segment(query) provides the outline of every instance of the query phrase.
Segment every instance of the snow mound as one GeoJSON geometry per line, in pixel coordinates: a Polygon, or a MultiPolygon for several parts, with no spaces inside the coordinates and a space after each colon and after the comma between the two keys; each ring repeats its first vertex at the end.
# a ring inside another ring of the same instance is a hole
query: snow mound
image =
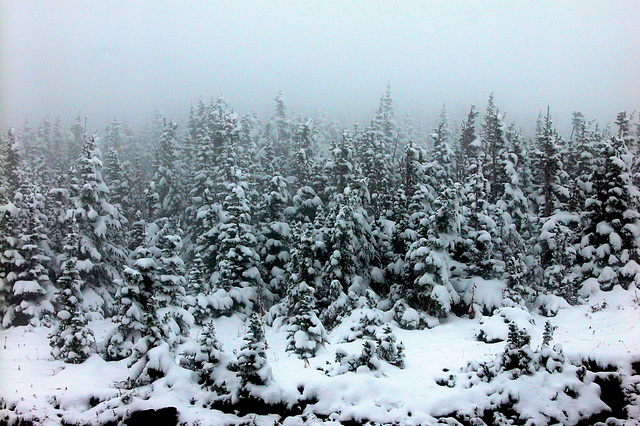
{"type": "Polygon", "coordinates": [[[529,333],[534,332],[538,332],[534,319],[531,314],[522,308],[518,307],[504,307],[495,310],[493,316],[481,317],[480,324],[475,334],[478,340],[488,343],[494,343],[507,340],[510,324],[514,324],[520,329],[524,329],[529,333]]]}

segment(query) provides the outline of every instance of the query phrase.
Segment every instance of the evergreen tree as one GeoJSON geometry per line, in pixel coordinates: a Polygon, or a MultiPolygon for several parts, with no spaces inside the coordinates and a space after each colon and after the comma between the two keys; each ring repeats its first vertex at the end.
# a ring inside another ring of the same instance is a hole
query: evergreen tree
{"type": "Polygon", "coordinates": [[[302,222],[311,222],[316,218],[316,213],[321,206],[323,206],[323,202],[314,189],[310,186],[304,186],[298,189],[292,200],[293,202],[293,207],[288,211],[288,215],[294,220],[302,222]]]}
{"type": "Polygon", "coordinates": [[[425,173],[429,187],[434,198],[443,192],[444,189],[451,186],[453,178],[453,152],[449,142],[450,132],[446,117],[446,110],[443,108],[438,126],[431,135],[433,146],[431,160],[426,166],[425,173]]]}
{"type": "Polygon", "coordinates": [[[277,156],[284,158],[288,158],[290,153],[291,143],[291,124],[287,117],[287,109],[282,92],[279,92],[275,98],[276,106],[276,112],[274,118],[276,134],[275,135],[275,152],[277,156]]]}
{"type": "Polygon", "coordinates": [[[475,133],[475,121],[478,115],[474,105],[472,105],[466,119],[463,123],[455,155],[456,162],[456,177],[458,182],[465,182],[473,172],[472,166],[476,166],[481,146],[481,142],[477,137],[475,133]]]}
{"type": "Polygon", "coordinates": [[[504,124],[494,103],[493,94],[490,94],[485,120],[482,127],[483,153],[483,171],[490,185],[490,190],[488,194],[488,201],[494,203],[501,197],[504,191],[504,184],[506,179],[504,171],[503,155],[505,151],[506,145],[504,124]]]}
{"type": "Polygon", "coordinates": [[[479,276],[486,279],[490,279],[496,276],[496,252],[494,251],[497,241],[496,231],[497,225],[495,221],[491,216],[491,206],[487,199],[489,192],[489,183],[482,172],[482,166],[478,164],[475,173],[462,188],[462,195],[463,213],[465,217],[462,221],[463,225],[461,235],[463,239],[456,255],[457,260],[466,265],[467,276],[479,276]]]}
{"type": "Polygon", "coordinates": [[[360,197],[360,190],[355,188],[347,188],[344,193],[345,198],[340,204],[334,216],[328,218],[330,226],[328,240],[331,253],[326,268],[330,281],[338,281],[342,289],[345,293],[349,291],[352,284],[360,283],[363,279],[368,280],[371,262],[376,255],[371,233],[371,228],[368,216],[362,205],[362,201],[360,197]]]}
{"type": "Polygon", "coordinates": [[[289,265],[290,291],[299,283],[304,282],[310,287],[317,290],[314,295],[319,311],[323,310],[331,303],[325,283],[325,275],[323,269],[325,263],[327,259],[327,251],[326,241],[328,230],[324,224],[324,217],[322,214],[317,216],[313,224],[304,224],[299,227],[294,228],[292,241],[293,245],[291,256],[291,261],[289,265]]]}
{"type": "Polygon", "coordinates": [[[198,373],[198,383],[206,389],[217,390],[215,372],[215,368],[220,364],[222,356],[222,346],[216,336],[213,322],[207,321],[203,326],[202,331],[198,334],[195,350],[187,352],[181,362],[182,366],[198,373]]]}
{"type": "Polygon", "coordinates": [[[126,164],[122,162],[117,151],[112,146],[108,146],[105,158],[104,170],[105,172],[104,180],[109,185],[109,198],[112,203],[125,218],[129,221],[135,220],[135,214],[139,205],[139,201],[135,199],[135,194],[132,187],[132,183],[125,170],[126,164]]]}
{"type": "Polygon", "coordinates": [[[196,324],[202,324],[202,321],[209,315],[208,304],[206,296],[210,294],[211,289],[205,271],[205,266],[200,253],[196,253],[193,261],[189,270],[186,289],[185,302],[186,309],[194,318],[196,324]]]}
{"type": "Polygon", "coordinates": [[[285,281],[285,271],[291,256],[289,250],[290,228],[284,217],[284,210],[290,199],[286,181],[282,176],[277,175],[272,178],[268,189],[268,193],[264,195],[264,200],[261,207],[263,225],[259,236],[260,244],[260,253],[263,260],[262,264],[265,272],[264,279],[269,291],[275,295],[282,297],[286,290],[285,281]]]}
{"type": "Polygon", "coordinates": [[[383,152],[391,153],[397,145],[398,133],[396,126],[395,114],[393,106],[393,100],[391,92],[391,85],[388,84],[385,92],[380,100],[380,104],[373,122],[373,127],[376,133],[377,139],[381,141],[383,152]]]}
{"type": "MultiPolygon", "coordinates": [[[[450,282],[450,271],[451,259],[449,253],[450,242],[448,236],[441,234],[436,225],[428,229],[425,237],[419,239],[411,245],[405,259],[408,266],[407,281],[404,296],[409,304],[434,316],[442,316],[447,314],[451,309],[452,304],[456,303],[459,299],[450,282]]],[[[455,222],[444,221],[440,223],[455,226],[455,222]]],[[[444,215],[443,211],[439,208],[438,213],[444,215]]]]}
{"type": "Polygon", "coordinates": [[[405,364],[404,360],[405,360],[404,346],[402,342],[397,342],[397,338],[392,331],[390,326],[387,325],[383,328],[382,333],[376,334],[376,352],[379,358],[388,362],[392,365],[394,365],[400,368],[404,368],[405,364]]]}
{"type": "Polygon", "coordinates": [[[359,147],[359,154],[362,170],[362,174],[366,182],[371,201],[371,211],[374,215],[385,214],[390,210],[392,201],[391,196],[392,181],[391,180],[391,159],[381,140],[377,136],[373,128],[367,128],[360,134],[359,147]]]}
{"type": "Polygon", "coordinates": [[[72,218],[71,228],[63,248],[64,252],[64,260],[61,267],[60,275],[56,282],[58,289],[54,301],[57,308],[57,317],[59,322],[49,336],[53,359],[60,359],[68,363],[81,363],[89,357],[95,350],[96,343],[93,333],[89,328],[82,307],[83,298],[81,289],[83,285],[77,265],[77,257],[79,245],[79,238],[77,222],[72,218]]]}
{"type": "Polygon", "coordinates": [[[537,135],[532,167],[534,172],[534,204],[538,209],[539,214],[544,217],[548,217],[557,211],[566,211],[566,204],[569,198],[569,192],[565,185],[568,180],[560,155],[561,141],[554,128],[548,112],[537,135]]]}
{"type": "Polygon", "coordinates": [[[349,186],[353,186],[354,183],[361,178],[361,172],[358,167],[355,157],[352,136],[344,132],[338,144],[332,144],[331,151],[331,160],[325,166],[325,172],[328,177],[328,185],[325,189],[323,196],[323,201],[330,204],[339,203],[343,195],[345,189],[349,186]]]}
{"type": "Polygon", "coordinates": [[[0,169],[0,199],[3,203],[10,200],[21,185],[20,176],[20,172],[25,165],[23,161],[24,153],[24,146],[16,133],[15,129],[12,128],[8,130],[6,137],[2,139],[2,148],[0,155],[2,162],[2,166],[0,169]]]}
{"type": "Polygon", "coordinates": [[[574,247],[576,231],[578,224],[578,217],[574,215],[558,215],[550,218],[542,225],[537,248],[540,254],[540,265],[543,269],[543,283],[546,290],[563,297],[572,303],[576,303],[579,289],[578,277],[575,268],[577,257],[576,247],[574,247]]]}
{"type": "Polygon", "coordinates": [[[585,184],[588,180],[584,176],[586,166],[590,161],[593,155],[588,146],[588,138],[587,125],[584,116],[581,112],[573,112],[572,117],[572,133],[567,145],[565,167],[568,176],[571,177],[568,187],[570,195],[568,210],[574,212],[582,208],[585,200],[585,184]]]}
{"type": "Polygon", "coordinates": [[[187,282],[186,277],[186,268],[184,262],[180,256],[183,246],[180,226],[173,218],[166,221],[163,227],[158,233],[158,252],[156,256],[158,261],[158,278],[159,282],[158,289],[155,295],[159,310],[159,316],[172,327],[174,335],[186,335],[193,319],[182,306],[185,300],[187,282]]]}
{"type": "Polygon", "coordinates": [[[628,118],[625,113],[620,113],[617,122],[619,128],[618,133],[611,137],[609,144],[603,145],[599,154],[603,164],[602,169],[595,172],[592,178],[595,188],[594,194],[586,203],[587,212],[585,216],[587,223],[581,241],[580,255],[584,263],[584,273],[598,279],[603,290],[609,290],[618,283],[625,288],[637,279],[638,251],[637,235],[639,234],[640,218],[638,211],[638,190],[633,183],[630,172],[630,160],[628,144],[628,118]]]}
{"type": "MultiPolygon", "coordinates": [[[[150,343],[158,343],[161,337],[168,337],[168,331],[158,316],[158,306],[156,294],[159,283],[157,272],[157,264],[155,260],[153,251],[149,246],[148,236],[146,230],[147,224],[142,219],[133,225],[138,229],[136,242],[137,246],[130,256],[130,266],[125,267],[123,273],[124,280],[117,279],[116,283],[119,287],[116,297],[118,311],[114,317],[117,328],[106,338],[106,358],[112,360],[117,360],[129,357],[134,351],[134,347],[143,339],[149,336],[150,343]]],[[[138,346],[136,360],[140,359],[144,354],[143,348],[138,346]]],[[[149,345],[149,349],[154,346],[149,345]]]]}
{"type": "Polygon", "coordinates": [[[287,333],[288,341],[286,350],[294,353],[305,360],[314,356],[322,345],[327,341],[327,335],[322,324],[318,318],[316,307],[315,290],[306,283],[296,276],[293,277],[297,281],[291,288],[289,295],[290,306],[289,313],[289,320],[290,324],[287,333]]]}
{"type": "Polygon", "coordinates": [[[133,386],[148,384],[167,374],[170,363],[174,363],[176,338],[178,331],[171,323],[172,306],[167,306],[166,296],[158,265],[154,257],[154,248],[143,244],[133,253],[136,259],[131,267],[125,268],[124,274],[127,285],[119,296],[130,298],[129,305],[123,304],[120,311],[118,330],[109,340],[108,352],[121,356],[130,353],[129,366],[129,383],[133,386]]]}
{"type": "Polygon", "coordinates": [[[222,313],[228,313],[228,309],[238,309],[245,308],[250,311],[256,305],[263,309],[262,297],[264,292],[264,287],[259,268],[260,262],[260,257],[256,251],[257,243],[251,212],[251,208],[245,188],[242,184],[231,184],[223,205],[227,218],[219,227],[218,244],[219,248],[213,282],[216,289],[224,290],[224,297],[232,298],[232,305],[223,307],[222,313]]]}
{"type": "Polygon", "coordinates": [[[3,206],[0,211],[2,215],[0,223],[3,231],[0,258],[2,269],[0,287],[0,309],[3,327],[25,325],[53,312],[53,308],[50,302],[51,284],[48,264],[50,260],[45,251],[48,240],[45,227],[46,219],[42,212],[44,198],[33,184],[28,170],[23,170],[19,175],[20,186],[13,196],[13,200],[3,206]]]}
{"type": "Polygon", "coordinates": [[[238,374],[240,378],[240,388],[239,393],[240,397],[247,397],[251,395],[254,388],[260,386],[264,386],[273,381],[271,370],[267,363],[265,342],[263,327],[262,323],[258,315],[255,313],[250,316],[248,329],[244,337],[244,342],[238,355],[237,362],[238,374]]]}
{"type": "Polygon", "coordinates": [[[115,206],[110,203],[109,190],[102,177],[102,165],[100,151],[97,146],[97,138],[95,135],[84,139],[82,156],[76,162],[75,173],[72,179],[70,192],[72,207],[67,216],[73,215],[78,222],[80,229],[80,249],[78,263],[83,279],[87,286],[102,296],[105,301],[110,301],[109,291],[113,291],[111,285],[125,257],[121,232],[121,228],[125,220],[115,206]]]}
{"type": "Polygon", "coordinates": [[[290,162],[290,174],[296,178],[296,186],[300,188],[311,184],[311,177],[313,162],[313,131],[310,120],[307,120],[300,123],[297,128],[293,137],[293,151],[290,162]]]}
{"type": "Polygon", "coordinates": [[[165,121],[155,154],[154,175],[158,196],[155,217],[169,217],[181,215],[183,211],[182,189],[180,179],[180,172],[177,166],[176,139],[177,123],[165,121]]]}

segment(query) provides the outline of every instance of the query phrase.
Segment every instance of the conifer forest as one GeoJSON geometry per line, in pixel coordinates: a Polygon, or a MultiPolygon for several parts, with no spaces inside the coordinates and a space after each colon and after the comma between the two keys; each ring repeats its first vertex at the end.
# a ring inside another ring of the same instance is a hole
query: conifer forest
{"type": "MultiPolygon", "coordinates": [[[[184,126],[158,115],[143,128],[135,130],[116,118],[102,132],[88,133],[80,116],[68,126],[57,119],[10,129],[2,136],[1,284],[2,327],[9,331],[46,329],[50,356],[59,365],[118,364],[123,374],[109,389],[87,397],[96,417],[115,421],[104,414],[137,398],[150,399],[157,388],[195,388],[190,404],[227,413],[289,414],[338,421],[340,414],[322,409],[322,397],[300,385],[296,394],[280,389],[270,366],[266,329],[278,334],[286,361],[329,378],[351,374],[390,376],[411,364],[410,349],[395,330],[434,330],[459,318],[479,323],[474,339],[489,344],[505,340],[506,346],[487,363],[470,362],[462,371],[436,379],[436,386],[453,387],[462,380],[467,388],[499,379],[502,390],[526,376],[558,375],[567,387],[554,398],[584,399],[585,411],[545,414],[554,421],[571,423],[602,411],[603,397],[591,388],[612,360],[568,358],[553,341],[554,318],[561,310],[587,305],[592,313],[607,309],[607,299],[593,306],[590,297],[612,294],[628,299],[637,320],[640,241],[638,128],[625,111],[618,114],[613,125],[601,126],[574,112],[570,136],[558,134],[549,111],[539,117],[534,138],[525,139],[514,124],[506,124],[492,95],[483,114],[472,105],[462,124],[451,126],[444,108],[434,128],[418,128],[395,117],[391,89],[386,88],[372,122],[347,130],[329,121],[290,116],[281,93],[275,99],[275,114],[265,122],[251,114],[239,115],[221,98],[197,103],[184,126]],[[238,347],[230,351],[220,340],[218,322],[226,334],[234,324],[242,333],[238,347]],[[332,349],[337,343],[361,343],[332,349]],[[539,332],[543,343],[531,343],[539,332]],[[313,362],[320,353],[325,363],[313,362]]],[[[487,405],[468,413],[454,408],[430,420],[444,424],[475,424],[486,417],[491,425],[535,419],[517,409],[517,395],[494,396],[490,387],[487,405]]],[[[618,378],[622,419],[637,414],[637,370],[618,378]]],[[[49,418],[3,397],[5,421],[35,421],[49,418]]],[[[381,419],[356,410],[350,420],[398,422],[398,413],[381,419]]],[[[46,416],[67,411],[58,402],[46,416]]]]}
{"type": "MultiPolygon", "coordinates": [[[[447,2],[401,2],[392,6],[306,5],[217,3],[109,2],[81,5],[65,0],[59,4],[6,2],[0,8],[10,31],[0,30],[8,62],[1,61],[0,132],[0,425],[180,425],[301,425],[598,426],[640,425],[640,117],[622,93],[611,94],[630,74],[635,45],[607,50],[607,66],[581,67],[567,45],[593,52],[618,37],[607,36],[615,1],[585,18],[592,6],[495,3],[471,6],[447,2]],[[572,10],[572,34],[595,34],[594,39],[574,37],[557,25],[572,10]],[[469,26],[437,21],[451,11],[469,26]],[[603,86],[573,84],[586,76],[602,80],[603,86]],[[466,85],[441,98],[453,81],[466,85]],[[605,71],[618,67],[617,78],[604,79],[605,71]],[[418,74],[433,91],[421,93],[418,74]],[[567,63],[546,63],[555,54],[567,63]]],[[[634,6],[627,6],[618,34],[631,31],[634,6]]]]}

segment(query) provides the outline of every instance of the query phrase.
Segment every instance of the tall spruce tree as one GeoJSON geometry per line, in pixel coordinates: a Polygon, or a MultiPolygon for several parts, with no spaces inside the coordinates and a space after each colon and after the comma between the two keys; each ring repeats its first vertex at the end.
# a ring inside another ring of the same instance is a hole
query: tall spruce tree
{"type": "Polygon", "coordinates": [[[45,226],[46,218],[43,214],[43,197],[36,186],[31,183],[32,179],[28,170],[24,170],[19,173],[20,186],[13,196],[13,200],[1,207],[0,213],[2,217],[0,221],[3,230],[0,257],[0,264],[2,268],[0,287],[0,309],[3,327],[22,325],[37,321],[44,316],[53,312],[53,308],[50,302],[51,288],[50,272],[48,266],[50,259],[45,250],[48,239],[45,226]]]}
{"type": "Polygon", "coordinates": [[[595,189],[592,197],[586,201],[586,217],[587,224],[581,242],[580,254],[586,275],[598,279],[603,290],[608,290],[618,284],[626,288],[638,278],[638,241],[637,237],[640,233],[640,215],[638,211],[638,190],[633,183],[630,171],[628,116],[624,113],[620,113],[617,118],[618,132],[612,136],[608,144],[602,145],[599,154],[603,168],[594,172],[592,178],[595,189]]]}
{"type": "Polygon", "coordinates": [[[503,155],[506,147],[505,130],[504,123],[494,102],[493,94],[491,94],[489,100],[484,122],[482,126],[483,160],[483,172],[490,185],[490,190],[488,194],[488,201],[493,204],[501,197],[504,191],[504,184],[506,180],[504,169],[503,155]]]}
{"type": "Polygon", "coordinates": [[[250,201],[247,197],[247,186],[241,182],[240,184],[231,183],[228,190],[223,206],[226,218],[219,227],[217,264],[215,269],[213,283],[216,290],[222,290],[219,296],[225,299],[230,298],[231,305],[221,305],[220,313],[227,314],[232,310],[252,310],[257,307],[264,308],[264,284],[261,276],[260,265],[260,257],[256,250],[257,242],[250,201]]]}
{"type": "Polygon", "coordinates": [[[83,283],[77,265],[77,258],[79,247],[79,230],[76,220],[72,219],[63,249],[64,253],[64,260],[61,266],[60,274],[56,282],[57,290],[54,302],[57,308],[56,314],[58,321],[49,336],[52,355],[54,359],[60,359],[68,363],[81,363],[96,351],[96,343],[92,330],[88,328],[88,322],[84,315],[82,307],[83,298],[82,291],[83,283]]]}
{"type": "Polygon", "coordinates": [[[71,208],[67,214],[67,218],[75,217],[79,224],[80,248],[78,259],[78,264],[83,280],[90,289],[102,296],[103,300],[109,304],[115,290],[112,285],[113,279],[118,277],[118,271],[121,267],[126,256],[126,252],[123,247],[122,226],[125,220],[116,207],[110,203],[109,189],[102,176],[103,167],[97,137],[95,135],[89,138],[84,137],[82,153],[74,168],[74,175],[71,181],[70,194],[71,208]]]}
{"type": "Polygon", "coordinates": [[[556,211],[566,210],[569,194],[565,184],[568,180],[565,172],[560,153],[560,139],[553,125],[549,112],[548,111],[538,131],[533,157],[532,168],[534,172],[534,203],[540,216],[549,217],[556,211]]]}
{"type": "Polygon", "coordinates": [[[258,237],[260,245],[260,253],[264,270],[264,280],[269,291],[275,295],[282,297],[286,291],[285,278],[285,272],[291,257],[289,247],[291,229],[284,217],[284,211],[290,199],[286,181],[281,175],[275,175],[271,180],[261,206],[261,231],[258,237]]]}

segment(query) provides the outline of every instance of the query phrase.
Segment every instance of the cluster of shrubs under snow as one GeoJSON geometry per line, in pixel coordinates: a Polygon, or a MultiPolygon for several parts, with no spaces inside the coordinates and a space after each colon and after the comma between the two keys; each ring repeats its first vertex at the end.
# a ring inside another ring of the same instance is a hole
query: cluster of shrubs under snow
{"type": "MultiPolygon", "coordinates": [[[[552,308],[557,316],[549,318],[517,306],[495,308],[491,314],[468,318],[432,319],[429,328],[396,320],[405,316],[369,297],[353,298],[353,309],[332,332],[324,335],[314,356],[303,356],[295,349],[310,342],[295,336],[297,323],[283,317],[265,317],[273,325],[265,325],[257,314],[246,319],[239,314],[206,322],[203,327],[195,327],[174,351],[163,344],[150,349],[143,357],[110,362],[95,354],[82,364],[63,364],[46,356],[47,327],[16,327],[3,332],[5,345],[0,355],[9,372],[2,386],[0,419],[11,425],[21,421],[36,424],[103,424],[150,419],[159,413],[182,424],[337,424],[349,420],[361,423],[442,424],[456,425],[479,424],[577,424],[588,419],[618,424],[639,414],[638,330],[632,323],[640,308],[635,288],[625,291],[618,287],[611,292],[595,292],[584,306],[552,308]],[[585,324],[597,321],[602,327],[598,341],[603,350],[581,351],[580,341],[587,341],[592,330],[585,324]],[[174,406],[175,412],[156,411],[174,406]],[[567,351],[555,340],[562,340],[567,351]]],[[[93,321],[97,341],[112,334],[113,325],[109,320],[93,321]]]]}

